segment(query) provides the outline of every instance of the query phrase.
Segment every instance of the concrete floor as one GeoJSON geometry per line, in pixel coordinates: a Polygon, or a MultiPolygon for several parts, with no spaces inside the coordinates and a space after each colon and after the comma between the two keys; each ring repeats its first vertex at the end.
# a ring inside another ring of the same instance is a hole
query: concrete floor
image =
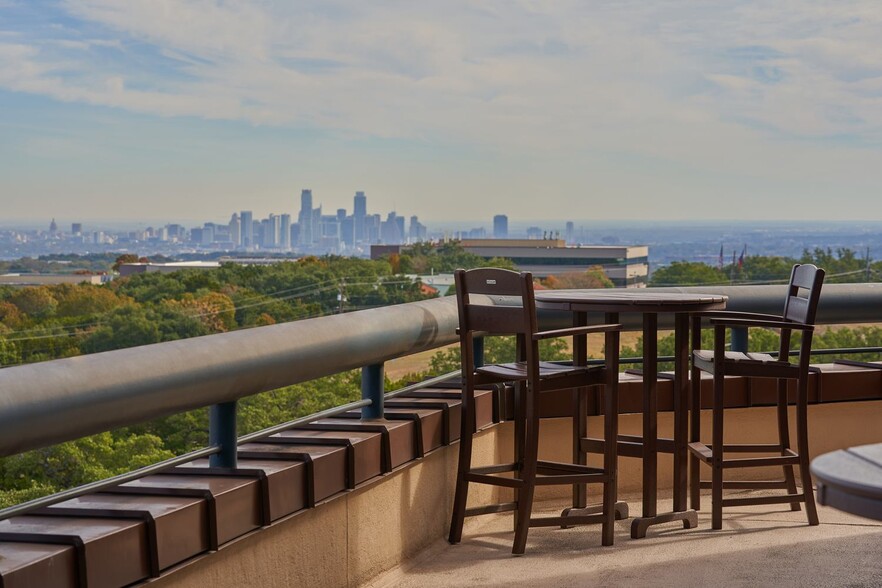
{"type": "MultiPolygon", "coordinates": [[[[861,587],[882,586],[882,524],[819,506],[820,526],[808,527],[804,512],[789,512],[776,505],[724,509],[724,529],[711,531],[709,510],[700,512],[698,529],[684,530],[679,522],[651,528],[646,539],[632,540],[629,535],[630,521],[618,521],[615,546],[600,547],[600,526],[586,526],[563,530],[552,528],[531,528],[525,557],[511,556],[511,515],[493,515],[477,518],[466,527],[463,542],[455,547],[441,541],[405,565],[374,580],[369,587],[544,586],[675,586],[682,587],[729,586],[772,587],[837,586],[861,587]]],[[[533,510],[536,515],[558,513],[563,503],[541,503],[533,510]]],[[[628,500],[633,514],[640,511],[640,503],[628,500]]],[[[660,501],[659,512],[670,508],[670,501],[660,501]]]]}

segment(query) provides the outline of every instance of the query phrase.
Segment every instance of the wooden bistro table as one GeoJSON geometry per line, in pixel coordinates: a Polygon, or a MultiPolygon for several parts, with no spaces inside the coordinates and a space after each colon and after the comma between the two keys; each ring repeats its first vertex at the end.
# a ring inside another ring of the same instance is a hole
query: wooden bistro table
{"type": "Polygon", "coordinates": [[[854,447],[821,455],[812,461],[811,472],[817,483],[817,497],[820,504],[830,506],[849,513],[882,521],[882,443],[854,447]]]}
{"type": "MultiPolygon", "coordinates": [[[[605,313],[605,323],[619,323],[619,313],[641,313],[643,336],[643,436],[618,435],[619,451],[622,456],[641,457],[643,463],[642,516],[632,519],[631,538],[644,538],[649,526],[682,520],[685,529],[697,526],[696,510],[687,510],[688,474],[689,338],[689,313],[724,309],[728,298],[722,295],[658,292],[651,289],[617,289],[613,290],[560,290],[535,292],[536,308],[571,311],[575,326],[587,325],[587,313],[605,313]],[[674,396],[674,439],[659,439],[657,427],[657,401],[658,397],[657,354],[658,316],[661,312],[674,314],[675,348],[674,396]],[[674,487],[673,512],[658,514],[657,509],[657,454],[660,449],[674,454],[674,487]]],[[[582,418],[573,438],[574,463],[586,463],[587,451],[582,440],[587,437],[587,420],[582,418]]],[[[573,345],[574,365],[585,365],[587,361],[587,336],[576,337],[573,345]]],[[[574,508],[587,508],[585,486],[574,488],[574,508]]],[[[587,415],[586,395],[574,393],[574,408],[580,415],[587,415]]]]}

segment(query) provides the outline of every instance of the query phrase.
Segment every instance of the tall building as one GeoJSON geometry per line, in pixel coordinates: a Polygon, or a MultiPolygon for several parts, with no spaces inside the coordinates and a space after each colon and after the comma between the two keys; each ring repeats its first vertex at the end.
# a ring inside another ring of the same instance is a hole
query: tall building
{"type": "Polygon", "coordinates": [[[280,216],[280,222],[279,245],[283,250],[290,250],[292,243],[290,239],[291,235],[291,215],[286,213],[280,216]]]}
{"type": "Polygon", "coordinates": [[[237,247],[241,245],[241,224],[239,216],[237,213],[233,213],[228,225],[230,240],[233,246],[237,247]]]}
{"type": "Polygon", "coordinates": [[[506,215],[496,215],[493,219],[493,237],[497,239],[504,239],[508,238],[508,219],[506,215]]]}
{"type": "Polygon", "coordinates": [[[241,244],[244,248],[248,249],[254,247],[254,240],[253,217],[252,211],[248,211],[241,211],[240,216],[241,244]]]}
{"type": "Polygon", "coordinates": [[[567,244],[572,244],[575,242],[574,229],[574,224],[571,220],[566,223],[565,234],[565,240],[567,244]]]}
{"type": "Polygon", "coordinates": [[[380,240],[385,244],[400,244],[404,242],[404,217],[397,216],[396,212],[393,211],[388,213],[386,220],[381,223],[380,232],[380,240]]]}
{"type": "Polygon", "coordinates": [[[354,198],[353,221],[353,234],[355,243],[367,240],[365,228],[365,219],[367,215],[366,208],[366,197],[363,191],[356,191],[354,198]]]}
{"type": "Polygon", "coordinates": [[[377,214],[365,216],[365,242],[373,244],[379,242],[380,238],[381,216],[377,214]]]}
{"type": "Polygon", "coordinates": [[[215,223],[204,223],[202,230],[201,239],[201,245],[208,246],[212,244],[215,240],[215,223]]]}
{"type": "Polygon", "coordinates": [[[71,227],[71,231],[74,236],[80,236],[82,233],[82,223],[72,223],[71,227]]]}
{"type": "Polygon", "coordinates": [[[298,218],[298,223],[300,227],[300,244],[307,247],[311,246],[315,241],[317,236],[316,233],[317,224],[313,208],[312,189],[303,189],[301,193],[301,206],[298,218]]]}
{"type": "Polygon", "coordinates": [[[413,214],[410,218],[408,233],[408,240],[411,244],[425,240],[427,235],[427,230],[426,226],[420,223],[417,216],[413,214]]]}

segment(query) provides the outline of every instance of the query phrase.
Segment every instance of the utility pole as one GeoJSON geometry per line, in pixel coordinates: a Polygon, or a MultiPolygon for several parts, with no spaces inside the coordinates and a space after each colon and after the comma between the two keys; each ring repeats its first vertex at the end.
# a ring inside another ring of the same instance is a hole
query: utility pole
{"type": "Polygon", "coordinates": [[[341,278],[341,280],[338,291],[338,314],[343,314],[344,310],[344,304],[346,299],[345,292],[345,278],[341,278]]]}

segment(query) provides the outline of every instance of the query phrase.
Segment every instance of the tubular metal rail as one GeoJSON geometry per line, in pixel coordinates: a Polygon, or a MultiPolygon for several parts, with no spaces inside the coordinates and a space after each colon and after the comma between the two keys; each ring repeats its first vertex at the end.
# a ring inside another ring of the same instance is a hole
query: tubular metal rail
{"type": "MultiPolygon", "coordinates": [[[[193,409],[211,406],[210,447],[127,474],[1,511],[0,518],[91,491],[200,457],[210,456],[213,465],[235,467],[236,445],[302,423],[361,407],[364,418],[380,416],[383,410],[383,362],[456,342],[457,312],[454,298],[442,298],[208,336],[0,369],[0,456],[6,456],[193,409]],[[238,438],[235,423],[236,401],[243,397],[362,367],[362,400],[238,438]]],[[[882,322],[882,284],[836,284],[824,286],[817,322],[831,324],[882,322]]],[[[786,286],[659,288],[663,291],[728,294],[730,310],[778,313],[786,286]]],[[[543,329],[569,325],[569,314],[542,313],[543,329]]],[[[492,301],[499,305],[518,304],[512,299],[499,298],[492,301]]],[[[640,329],[623,314],[626,329],[640,329]]],[[[417,385],[425,386],[456,374],[449,374],[417,385]]]]}

